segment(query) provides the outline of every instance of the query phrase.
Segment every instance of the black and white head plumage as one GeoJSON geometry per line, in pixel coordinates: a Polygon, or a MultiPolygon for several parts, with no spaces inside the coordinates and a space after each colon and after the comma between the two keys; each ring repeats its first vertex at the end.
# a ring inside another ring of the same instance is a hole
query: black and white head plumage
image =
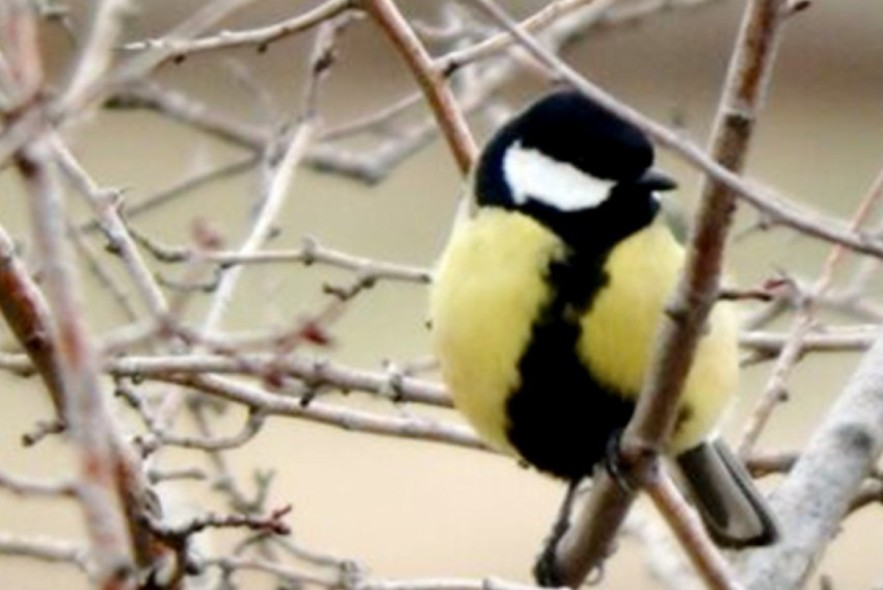
{"type": "Polygon", "coordinates": [[[589,239],[594,247],[616,240],[649,223],[659,207],[652,192],[674,188],[673,182],[652,170],[654,155],[653,146],[642,131],[575,91],[559,91],[540,99],[495,133],[483,151],[475,173],[475,191],[478,205],[512,209],[531,215],[573,244],[589,239]],[[588,239],[583,234],[593,226],[595,231],[588,239]]]}

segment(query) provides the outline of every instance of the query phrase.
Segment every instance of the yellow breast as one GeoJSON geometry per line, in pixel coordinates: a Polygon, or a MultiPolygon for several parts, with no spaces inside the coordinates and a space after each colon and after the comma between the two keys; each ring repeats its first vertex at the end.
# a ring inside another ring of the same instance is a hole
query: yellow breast
{"type": "MultiPolygon", "coordinates": [[[[498,209],[481,209],[473,219],[463,220],[456,228],[437,270],[430,303],[434,350],[440,362],[444,380],[450,387],[456,405],[484,438],[498,449],[515,453],[507,437],[506,399],[520,384],[518,365],[531,335],[532,323],[552,296],[543,276],[550,260],[564,255],[564,246],[555,235],[526,215],[498,209]]],[[[596,381],[629,398],[639,394],[661,316],[676,281],[685,255],[664,224],[658,221],[619,243],[609,254],[604,267],[608,281],[596,295],[581,322],[582,333],[576,351],[596,381]]],[[[712,314],[709,331],[701,341],[693,367],[688,375],[682,400],[688,411],[675,433],[670,450],[678,452],[696,444],[712,429],[737,384],[736,326],[729,306],[718,304],[712,314]]]]}
{"type": "MultiPolygon", "coordinates": [[[[635,395],[640,391],[664,308],[673,292],[684,257],[683,249],[662,221],[658,220],[651,225],[619,243],[610,253],[604,267],[609,282],[597,295],[587,315],[583,317],[580,354],[596,379],[627,395],[635,395]]],[[[735,321],[729,304],[721,303],[715,306],[710,319],[710,328],[701,341],[681,398],[689,413],[673,435],[672,451],[677,452],[694,446],[713,428],[730,397],[736,391],[738,378],[738,356],[735,321]]]]}
{"type": "Polygon", "coordinates": [[[549,295],[540,272],[550,258],[561,253],[561,243],[555,236],[527,216],[497,209],[482,209],[474,217],[458,224],[437,269],[430,304],[434,350],[440,362],[444,380],[450,387],[456,405],[485,439],[500,450],[513,452],[506,436],[506,396],[519,384],[518,363],[530,335],[531,325],[537,310],[546,302],[549,295]]]}

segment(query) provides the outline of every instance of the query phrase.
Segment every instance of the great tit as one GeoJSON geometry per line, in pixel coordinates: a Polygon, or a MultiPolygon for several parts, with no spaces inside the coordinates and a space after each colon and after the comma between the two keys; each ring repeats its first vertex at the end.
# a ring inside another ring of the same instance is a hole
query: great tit
{"type": "MultiPolygon", "coordinates": [[[[686,255],[665,221],[656,192],[675,188],[675,183],[653,169],[654,149],[643,132],[575,91],[558,91],[538,100],[498,130],[482,150],[470,182],[474,198],[469,211],[456,224],[436,270],[430,304],[433,346],[456,406],[486,441],[545,472],[574,483],[591,476],[595,468],[606,461],[611,439],[627,426],[640,392],[660,320],[686,255]]],[[[743,466],[715,434],[716,423],[738,386],[737,331],[731,303],[716,303],[683,389],[677,421],[667,449],[712,538],[722,546],[739,547],[769,544],[777,539],[776,522],[743,466]]]]}

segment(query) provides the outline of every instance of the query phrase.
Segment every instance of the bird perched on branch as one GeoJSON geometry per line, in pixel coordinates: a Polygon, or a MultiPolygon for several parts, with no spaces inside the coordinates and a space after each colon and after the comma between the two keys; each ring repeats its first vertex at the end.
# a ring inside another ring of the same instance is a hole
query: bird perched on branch
{"type": "MultiPolygon", "coordinates": [[[[518,457],[540,470],[574,483],[586,478],[607,457],[611,439],[625,428],[633,412],[651,356],[657,328],[684,261],[685,252],[664,220],[656,192],[675,189],[675,183],[653,169],[654,150],[644,133],[575,91],[559,91],[537,101],[498,130],[484,147],[471,178],[471,207],[457,222],[437,268],[430,305],[434,347],[456,406],[491,445],[518,457]]],[[[738,387],[737,330],[730,304],[719,302],[713,309],[683,389],[674,430],[666,450],[683,475],[685,487],[713,539],[722,546],[737,547],[770,544],[778,537],[773,517],[742,465],[714,433],[719,417],[738,387]]]]}

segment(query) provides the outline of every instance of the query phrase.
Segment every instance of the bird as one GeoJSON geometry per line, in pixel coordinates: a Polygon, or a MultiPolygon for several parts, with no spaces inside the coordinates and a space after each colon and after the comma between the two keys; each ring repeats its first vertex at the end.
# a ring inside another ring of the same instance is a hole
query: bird
{"type": "MultiPolygon", "coordinates": [[[[631,419],[650,360],[658,326],[685,260],[685,249],[663,214],[658,193],[675,189],[677,183],[654,168],[654,147],[641,130],[576,90],[556,90],[535,101],[495,131],[482,149],[469,176],[467,196],[435,269],[429,304],[432,347],[456,407],[490,446],[575,486],[609,463],[611,444],[631,419]]],[[[735,548],[770,545],[780,537],[777,521],[745,468],[718,434],[718,422],[737,391],[739,374],[736,318],[731,302],[719,301],[714,306],[683,387],[672,435],[664,450],[711,537],[720,547],[735,548]]]]}

